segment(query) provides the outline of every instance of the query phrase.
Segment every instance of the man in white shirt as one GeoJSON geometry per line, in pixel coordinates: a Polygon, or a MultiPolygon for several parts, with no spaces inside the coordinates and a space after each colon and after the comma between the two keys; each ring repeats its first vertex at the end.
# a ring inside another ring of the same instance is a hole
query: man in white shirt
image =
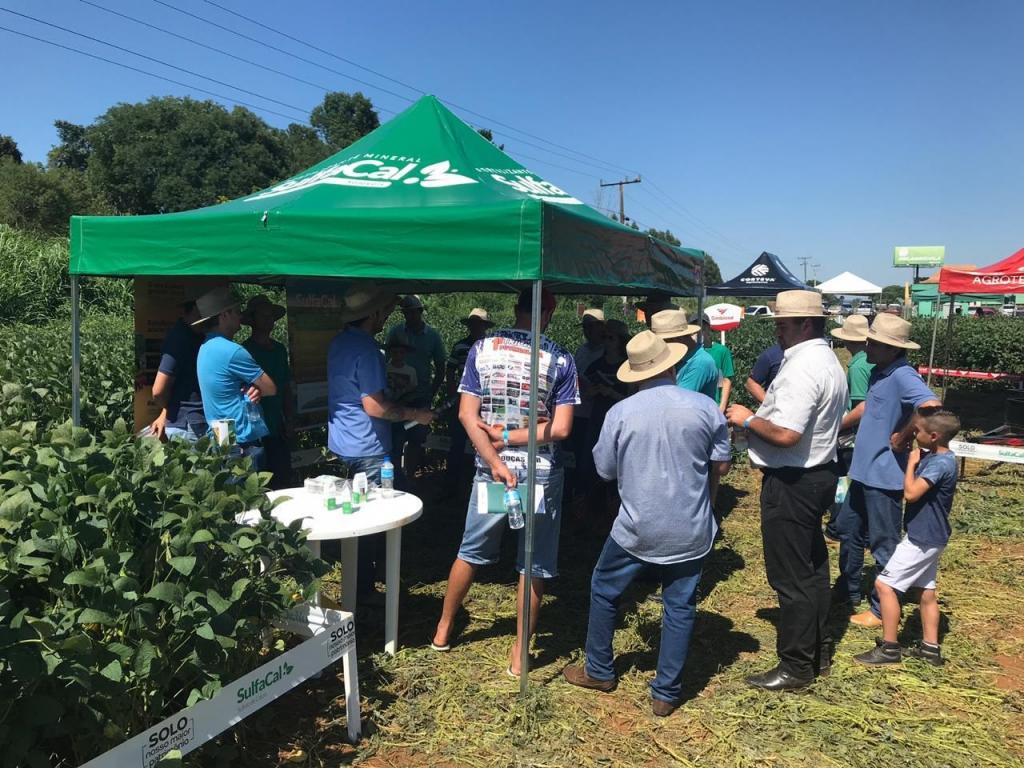
{"type": "Polygon", "coordinates": [[[727,420],[733,427],[749,431],[749,458],[764,474],[761,491],[762,533],[767,578],[778,595],[780,610],[777,639],[778,665],[770,671],[745,678],[750,685],[770,690],[803,688],[830,667],[831,645],[826,626],[830,600],[828,554],[821,528],[821,517],[833,502],[839,473],[836,461],[838,436],[847,399],[846,375],[823,337],[825,320],[820,293],[796,290],[778,293],[775,320],[777,338],[784,352],[782,365],[756,414],[739,404],[728,407],[727,420]]]}

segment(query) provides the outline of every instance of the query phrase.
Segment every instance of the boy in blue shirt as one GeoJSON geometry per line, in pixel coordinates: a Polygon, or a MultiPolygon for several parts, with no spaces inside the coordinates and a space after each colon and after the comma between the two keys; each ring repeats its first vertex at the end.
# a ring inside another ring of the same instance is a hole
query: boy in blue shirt
{"type": "Polygon", "coordinates": [[[959,419],[950,411],[940,411],[929,416],[918,417],[916,438],[918,446],[911,452],[905,473],[904,486],[906,533],[875,582],[882,610],[883,640],[870,651],[855,656],[856,661],[871,666],[898,664],[903,654],[897,638],[901,614],[900,595],[912,588],[921,588],[920,606],[923,640],[907,654],[936,666],[943,665],[938,636],[940,614],[935,591],[938,561],[951,533],[949,516],[957,480],[956,458],[948,446],[960,429],[959,419]]]}

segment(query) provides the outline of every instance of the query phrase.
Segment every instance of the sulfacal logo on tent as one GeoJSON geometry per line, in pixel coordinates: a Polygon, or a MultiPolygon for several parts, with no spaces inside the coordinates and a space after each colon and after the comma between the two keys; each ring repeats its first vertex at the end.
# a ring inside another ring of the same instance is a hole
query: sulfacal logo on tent
{"type": "Polygon", "coordinates": [[[421,158],[374,153],[362,153],[330,165],[307,176],[295,177],[245,199],[249,202],[282,195],[320,185],[331,185],[377,189],[389,188],[395,184],[416,185],[429,189],[480,183],[476,179],[459,174],[448,160],[423,165],[421,158]]]}

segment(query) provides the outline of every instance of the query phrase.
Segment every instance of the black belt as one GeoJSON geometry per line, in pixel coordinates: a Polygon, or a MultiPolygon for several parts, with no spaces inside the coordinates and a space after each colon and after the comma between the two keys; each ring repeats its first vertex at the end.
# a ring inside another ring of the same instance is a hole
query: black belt
{"type": "Polygon", "coordinates": [[[833,460],[826,463],[810,467],[765,467],[761,468],[764,474],[780,474],[784,473],[791,474],[804,474],[819,471],[833,469],[838,470],[838,462],[833,460]]]}

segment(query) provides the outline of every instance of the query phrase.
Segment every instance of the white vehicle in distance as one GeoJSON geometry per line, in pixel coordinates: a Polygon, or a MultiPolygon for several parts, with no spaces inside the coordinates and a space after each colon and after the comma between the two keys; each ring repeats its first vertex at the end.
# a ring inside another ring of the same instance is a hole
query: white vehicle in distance
{"type": "Polygon", "coordinates": [[[856,313],[861,315],[868,316],[874,314],[874,306],[872,300],[862,300],[856,309],[856,313]]]}
{"type": "Polygon", "coordinates": [[[745,318],[758,317],[773,317],[774,313],[768,305],[752,305],[745,308],[745,318]]]}

